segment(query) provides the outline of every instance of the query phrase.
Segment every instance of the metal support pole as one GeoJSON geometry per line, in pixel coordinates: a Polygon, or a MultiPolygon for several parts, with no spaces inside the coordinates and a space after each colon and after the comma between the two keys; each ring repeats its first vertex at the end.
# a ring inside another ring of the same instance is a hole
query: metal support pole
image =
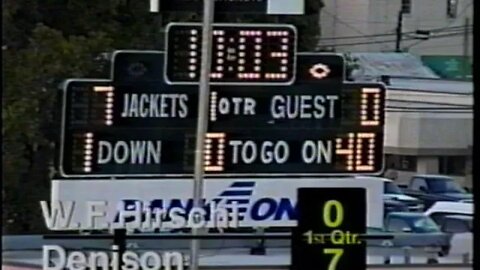
{"type": "Polygon", "coordinates": [[[469,61],[468,61],[469,41],[469,33],[468,31],[469,17],[465,18],[464,29],[463,51],[463,79],[467,79],[467,73],[468,65],[469,61]]]}
{"type": "Polygon", "coordinates": [[[122,259],[121,259],[126,250],[126,229],[115,229],[113,234],[113,244],[117,246],[118,248],[118,254],[119,254],[118,258],[119,260],[118,265],[121,270],[122,268],[123,263],[122,259]]]}
{"type": "MultiPolygon", "coordinates": [[[[202,35],[201,60],[201,66],[199,90],[198,117],[196,139],[193,192],[194,206],[197,207],[202,207],[203,184],[204,164],[204,147],[205,135],[207,131],[208,122],[209,83],[211,66],[212,42],[212,32],[214,16],[214,0],[204,0],[203,24],[202,35]]],[[[200,239],[191,239],[190,270],[198,270],[199,262],[200,239]]],[[[199,230],[196,228],[192,228],[192,235],[198,235],[199,230]]]]}
{"type": "Polygon", "coordinates": [[[401,8],[398,15],[398,18],[396,32],[396,52],[401,52],[400,43],[401,43],[402,35],[403,14],[403,10],[401,8]]]}
{"type": "Polygon", "coordinates": [[[405,247],[403,248],[404,256],[405,264],[410,264],[411,262],[411,248],[409,247],[405,247]]]}

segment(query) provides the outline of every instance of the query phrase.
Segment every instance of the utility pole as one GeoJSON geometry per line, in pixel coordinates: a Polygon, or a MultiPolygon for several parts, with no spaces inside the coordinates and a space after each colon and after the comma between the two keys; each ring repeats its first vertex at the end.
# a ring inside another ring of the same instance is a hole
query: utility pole
{"type": "Polygon", "coordinates": [[[401,43],[402,35],[403,14],[403,9],[401,8],[398,15],[397,25],[396,32],[396,52],[401,52],[400,43],[401,43]]]}
{"type": "Polygon", "coordinates": [[[468,62],[469,43],[469,30],[468,32],[469,19],[467,16],[465,19],[464,27],[464,31],[463,50],[463,79],[467,79],[467,72],[468,66],[469,60],[468,62]]]}
{"type": "MultiPolygon", "coordinates": [[[[202,203],[204,174],[204,151],[205,135],[207,131],[208,123],[208,105],[210,88],[209,90],[212,49],[212,38],[214,14],[214,0],[204,0],[202,37],[201,58],[201,64],[199,90],[198,117],[196,137],[193,192],[194,207],[202,207],[202,203]]],[[[200,239],[193,238],[191,241],[190,265],[189,270],[198,270],[199,266],[199,259],[200,239]]],[[[192,235],[194,236],[198,235],[199,229],[197,228],[192,228],[192,235]]]]}

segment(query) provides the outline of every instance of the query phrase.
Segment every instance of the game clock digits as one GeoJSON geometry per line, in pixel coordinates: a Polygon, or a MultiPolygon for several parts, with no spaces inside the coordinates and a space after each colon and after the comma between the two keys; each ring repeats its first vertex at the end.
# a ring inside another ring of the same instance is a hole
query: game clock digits
{"type": "MultiPolygon", "coordinates": [[[[292,84],[295,78],[296,29],[293,25],[265,25],[244,24],[240,25],[222,24],[214,24],[213,28],[211,68],[210,79],[211,84],[221,83],[226,84],[232,83],[239,84],[266,84],[287,85],[292,84]]],[[[167,27],[167,39],[165,79],[168,84],[198,84],[200,76],[202,33],[202,28],[201,24],[170,23],[167,27]]]]}
{"type": "Polygon", "coordinates": [[[366,233],[366,190],[361,188],[298,188],[297,214],[298,225],[294,230],[292,242],[292,270],[349,270],[354,269],[359,270],[366,269],[366,243],[359,236],[366,233]]]}

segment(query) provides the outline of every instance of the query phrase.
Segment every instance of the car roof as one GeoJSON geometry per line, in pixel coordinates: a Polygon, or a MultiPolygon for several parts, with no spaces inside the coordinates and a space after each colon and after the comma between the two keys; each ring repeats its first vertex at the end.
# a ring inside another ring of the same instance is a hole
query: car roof
{"type": "Polygon", "coordinates": [[[448,179],[452,179],[454,178],[444,175],[428,174],[418,174],[416,175],[415,175],[411,178],[416,177],[433,178],[441,178],[448,179]]]}
{"type": "Polygon", "coordinates": [[[430,215],[434,213],[439,213],[458,214],[462,214],[473,215],[473,203],[465,202],[453,202],[439,201],[441,202],[437,202],[432,206],[425,212],[426,215],[430,215]]]}
{"type": "Polygon", "coordinates": [[[355,176],[355,178],[360,179],[375,179],[380,180],[386,182],[393,182],[393,180],[388,178],[379,177],[369,176],[355,176]]]}
{"type": "Polygon", "coordinates": [[[413,217],[418,217],[425,216],[424,213],[420,212],[391,212],[387,214],[390,216],[396,216],[413,217]]]}
{"type": "Polygon", "coordinates": [[[454,214],[452,215],[447,215],[443,218],[457,219],[470,221],[473,220],[473,216],[469,215],[462,215],[454,214]]]}

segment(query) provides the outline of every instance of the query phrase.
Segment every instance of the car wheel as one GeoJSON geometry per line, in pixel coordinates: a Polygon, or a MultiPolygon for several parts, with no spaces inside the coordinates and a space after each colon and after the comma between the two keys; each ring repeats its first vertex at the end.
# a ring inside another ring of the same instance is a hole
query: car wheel
{"type": "Polygon", "coordinates": [[[450,246],[442,246],[441,249],[442,250],[438,253],[440,257],[448,256],[450,250],[450,246]]]}

